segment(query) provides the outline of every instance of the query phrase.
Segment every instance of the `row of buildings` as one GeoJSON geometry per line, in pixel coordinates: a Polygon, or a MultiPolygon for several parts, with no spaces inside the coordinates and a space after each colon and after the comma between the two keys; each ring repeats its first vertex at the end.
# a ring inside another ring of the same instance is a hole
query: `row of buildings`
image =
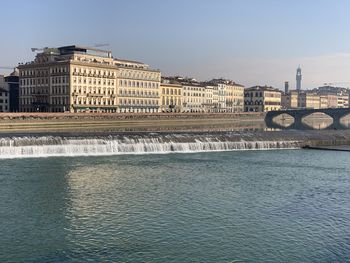
{"type": "Polygon", "coordinates": [[[349,108],[349,93],[347,89],[328,86],[319,87],[319,88],[311,90],[298,90],[298,89],[285,92],[280,91],[280,90],[265,86],[258,86],[245,89],[245,111],[253,111],[264,112],[273,110],[290,109],[312,109],[335,108],[349,108]]]}
{"type": "Polygon", "coordinates": [[[347,90],[340,91],[338,88],[325,86],[312,90],[302,91],[293,90],[286,93],[282,93],[281,100],[281,107],[284,109],[298,109],[303,108],[312,109],[335,108],[349,108],[349,94],[347,90]]]}
{"type": "Polygon", "coordinates": [[[143,112],[147,113],[160,112],[234,112],[251,111],[258,112],[284,109],[307,108],[326,108],[349,107],[349,97],[347,89],[338,90],[331,87],[323,87],[310,91],[301,91],[301,68],[297,69],[297,89],[289,91],[287,86],[285,92],[268,86],[258,86],[247,88],[230,80],[220,78],[204,82],[200,82],[192,78],[178,77],[162,77],[160,70],[152,69],[146,64],[140,62],[113,58],[112,52],[94,48],[73,45],[54,48],[45,48],[40,52],[36,54],[34,61],[19,65],[18,70],[6,77],[0,75],[0,111],[43,112],[143,112]]]}
{"type": "Polygon", "coordinates": [[[42,52],[37,54],[34,61],[19,65],[19,78],[20,94],[19,103],[20,111],[27,112],[39,111],[48,112],[151,112],[239,112],[244,110],[244,87],[229,80],[221,79],[214,79],[205,83],[199,82],[194,79],[178,77],[161,77],[161,72],[150,68],[147,64],[134,61],[113,58],[111,52],[98,49],[79,46],[65,46],[57,48],[45,48],[42,52]]]}
{"type": "Polygon", "coordinates": [[[199,82],[195,79],[179,77],[166,77],[162,78],[161,87],[160,108],[162,112],[240,112],[244,111],[244,86],[238,84],[230,80],[220,79],[216,79],[206,82],[199,82]]]}
{"type": "Polygon", "coordinates": [[[335,87],[328,85],[323,86],[312,90],[302,90],[301,87],[302,75],[300,65],[297,69],[296,78],[296,90],[289,90],[289,83],[285,81],[285,89],[281,97],[281,109],[312,109],[335,108],[349,108],[349,90],[345,88],[335,87]]]}

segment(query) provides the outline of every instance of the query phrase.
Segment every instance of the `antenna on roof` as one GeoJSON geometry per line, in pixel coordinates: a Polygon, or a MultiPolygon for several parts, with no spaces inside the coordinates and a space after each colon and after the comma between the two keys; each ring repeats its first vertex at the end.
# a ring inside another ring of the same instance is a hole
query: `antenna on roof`
{"type": "Polygon", "coordinates": [[[98,47],[109,46],[109,44],[107,43],[101,44],[103,43],[98,43],[100,44],[96,44],[92,47],[98,47]]]}
{"type": "Polygon", "coordinates": [[[49,48],[47,47],[43,47],[45,48],[31,48],[32,53],[33,52],[40,51],[44,51],[44,50],[49,48]]]}

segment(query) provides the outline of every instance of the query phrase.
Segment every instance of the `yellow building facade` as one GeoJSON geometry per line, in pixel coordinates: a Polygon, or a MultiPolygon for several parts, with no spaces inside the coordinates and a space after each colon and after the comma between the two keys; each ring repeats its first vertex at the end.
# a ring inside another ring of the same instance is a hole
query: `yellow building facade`
{"type": "Polygon", "coordinates": [[[182,112],[182,86],[180,83],[166,79],[162,79],[161,88],[161,99],[160,103],[161,107],[161,112],[182,112]]]}
{"type": "Polygon", "coordinates": [[[212,90],[212,106],[210,110],[212,112],[240,112],[244,111],[244,86],[236,83],[231,80],[221,78],[219,79],[213,79],[205,83],[204,83],[206,87],[212,90]]]}
{"type": "Polygon", "coordinates": [[[349,96],[344,94],[345,95],[338,95],[337,98],[337,107],[340,108],[348,108],[349,106],[349,96]]]}
{"type": "MultiPolygon", "coordinates": [[[[65,87],[69,91],[70,89],[70,100],[69,111],[74,112],[116,112],[118,108],[117,103],[117,77],[118,69],[113,64],[113,59],[105,59],[105,63],[100,62],[93,56],[76,54],[70,62],[70,85],[65,87]]],[[[60,105],[62,105],[62,101],[57,97],[55,92],[51,93],[52,104],[57,109],[52,111],[60,111],[60,105]]],[[[51,88],[55,89],[54,84],[51,88]]]]}
{"type": "Polygon", "coordinates": [[[150,70],[148,65],[139,62],[124,60],[115,60],[115,64],[118,69],[118,102],[119,112],[146,112],[151,113],[160,111],[160,90],[161,74],[159,70],[150,70]]]}
{"type": "Polygon", "coordinates": [[[327,96],[321,95],[320,96],[320,109],[328,108],[328,100],[327,96]]]}
{"type": "Polygon", "coordinates": [[[298,106],[299,108],[314,109],[319,109],[320,107],[320,96],[312,92],[301,92],[298,97],[298,106]]]}
{"type": "Polygon", "coordinates": [[[78,46],[67,46],[58,48],[45,48],[42,53],[38,53],[34,61],[19,66],[20,86],[20,111],[62,112],[66,111],[75,112],[158,112],[160,107],[160,82],[161,74],[159,70],[151,70],[148,65],[139,62],[114,59],[110,51],[78,46]]]}
{"type": "Polygon", "coordinates": [[[226,112],[243,112],[244,110],[244,86],[235,83],[229,82],[226,86],[226,112]]]}
{"type": "Polygon", "coordinates": [[[201,83],[192,82],[190,83],[183,83],[182,86],[182,107],[184,112],[205,112],[206,95],[205,91],[205,87],[200,84],[201,83]]]}
{"type": "Polygon", "coordinates": [[[281,110],[281,91],[277,89],[271,87],[263,86],[255,86],[250,88],[246,88],[244,92],[244,97],[245,111],[250,112],[264,112],[276,110],[281,110]]]}
{"type": "Polygon", "coordinates": [[[297,109],[298,107],[298,91],[294,90],[292,90],[287,93],[283,93],[281,96],[281,107],[284,109],[297,109]]]}
{"type": "MultiPolygon", "coordinates": [[[[171,83],[175,83],[181,86],[181,112],[205,112],[206,106],[206,95],[205,86],[201,83],[191,78],[186,78],[178,76],[173,77],[166,77],[167,81],[171,83]]],[[[174,96],[173,102],[175,98],[174,96]]],[[[178,97],[175,99],[179,99],[178,97]]]]}
{"type": "MultiPolygon", "coordinates": [[[[205,105],[204,103],[205,112],[211,113],[209,112],[215,112],[214,109],[215,109],[214,98],[215,100],[214,95],[216,90],[218,89],[215,86],[205,85],[205,105]]],[[[216,92],[216,96],[217,94],[217,92],[216,92]]],[[[217,104],[216,105],[217,107],[217,104]]]]}

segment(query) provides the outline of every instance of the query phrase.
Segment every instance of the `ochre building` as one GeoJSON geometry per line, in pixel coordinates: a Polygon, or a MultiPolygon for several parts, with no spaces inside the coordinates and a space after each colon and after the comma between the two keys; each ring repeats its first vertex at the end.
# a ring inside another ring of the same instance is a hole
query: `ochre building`
{"type": "Polygon", "coordinates": [[[320,107],[320,96],[312,92],[304,91],[299,93],[298,102],[298,108],[315,109],[319,109],[320,107]]]}
{"type": "Polygon", "coordinates": [[[161,112],[182,112],[182,85],[177,81],[173,79],[169,78],[162,78],[161,87],[161,99],[160,103],[161,107],[161,112]]]}
{"type": "Polygon", "coordinates": [[[213,79],[206,83],[206,87],[213,89],[213,106],[211,111],[216,112],[240,112],[244,111],[244,86],[236,83],[231,80],[221,78],[219,79],[213,79]]]}
{"type": "Polygon", "coordinates": [[[148,65],[138,62],[116,59],[112,58],[112,52],[93,48],[72,45],[56,48],[46,48],[41,52],[37,54],[34,61],[19,65],[20,89],[20,111],[29,112],[37,111],[46,112],[156,112],[161,108],[159,104],[160,96],[160,82],[161,74],[159,70],[151,70],[148,65]]]}
{"type": "Polygon", "coordinates": [[[286,93],[283,93],[281,96],[281,105],[283,109],[297,109],[298,107],[298,98],[299,92],[296,90],[292,90],[286,93]]]}
{"type": "Polygon", "coordinates": [[[281,110],[281,91],[272,87],[264,86],[255,86],[250,88],[246,88],[244,92],[244,97],[245,111],[250,112],[263,112],[275,110],[281,110]]]}

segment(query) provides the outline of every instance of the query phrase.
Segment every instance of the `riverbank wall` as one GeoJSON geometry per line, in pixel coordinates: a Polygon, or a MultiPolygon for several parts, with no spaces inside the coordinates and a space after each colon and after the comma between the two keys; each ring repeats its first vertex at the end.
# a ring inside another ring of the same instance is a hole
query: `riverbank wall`
{"type": "Polygon", "coordinates": [[[107,132],[122,131],[159,131],[166,130],[170,131],[181,130],[194,130],[202,128],[214,129],[220,127],[224,128],[230,125],[234,126],[251,127],[257,124],[261,126],[264,121],[265,113],[155,113],[151,114],[143,113],[131,113],[125,114],[109,113],[0,113],[0,133],[37,132],[74,132],[81,133],[89,131],[103,131],[107,132]]]}
{"type": "Polygon", "coordinates": [[[38,113],[24,112],[22,113],[0,113],[0,122],[11,120],[48,120],[46,121],[55,120],[103,120],[114,119],[118,120],[133,119],[195,119],[228,118],[250,118],[255,117],[264,118],[266,114],[262,112],[248,112],[226,113],[38,113]]]}

